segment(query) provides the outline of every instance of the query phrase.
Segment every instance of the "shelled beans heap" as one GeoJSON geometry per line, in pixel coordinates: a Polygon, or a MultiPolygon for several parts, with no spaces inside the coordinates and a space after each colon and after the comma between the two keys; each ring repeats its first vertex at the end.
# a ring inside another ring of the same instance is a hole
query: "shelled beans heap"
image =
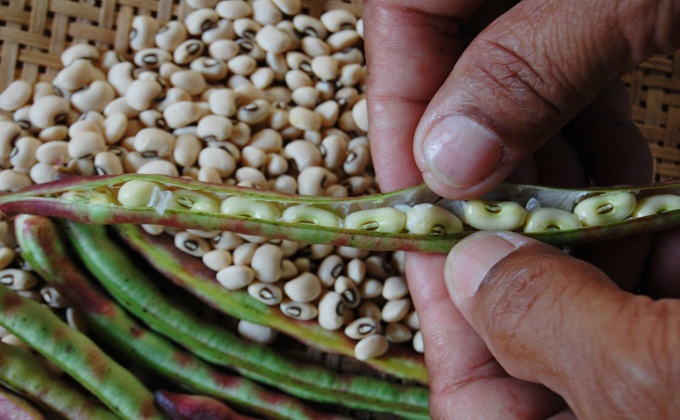
{"type": "MultiPolygon", "coordinates": [[[[132,24],[129,61],[112,51],[101,52],[87,44],[75,45],[62,52],[63,69],[49,82],[14,81],[0,96],[0,191],[10,191],[60,178],[66,174],[82,175],[136,173],[159,174],[308,195],[347,197],[376,192],[367,137],[368,126],[364,88],[365,76],[361,19],[344,10],[331,10],[317,18],[301,14],[300,0],[219,1],[186,1],[193,9],[183,21],[160,22],[149,16],[136,16],[132,24]]],[[[409,342],[422,353],[422,340],[404,277],[402,253],[370,253],[357,249],[303,244],[211,231],[178,231],[157,226],[143,226],[149,233],[174,235],[177,246],[215,270],[217,280],[228,289],[246,288],[255,300],[277,306],[288,316],[305,320],[315,319],[325,328],[344,331],[357,341],[356,355],[360,360],[381,356],[391,343],[409,342]]],[[[267,342],[274,332],[243,323],[242,332],[267,342]]]]}

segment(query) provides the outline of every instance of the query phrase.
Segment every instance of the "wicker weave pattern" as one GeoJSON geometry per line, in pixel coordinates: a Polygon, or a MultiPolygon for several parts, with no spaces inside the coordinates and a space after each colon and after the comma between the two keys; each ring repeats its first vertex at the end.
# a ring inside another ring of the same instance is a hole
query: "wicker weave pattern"
{"type": "MultiPolygon", "coordinates": [[[[61,67],[59,56],[72,43],[90,42],[102,50],[111,49],[128,56],[129,33],[134,15],[150,15],[162,21],[184,18],[190,9],[183,0],[0,0],[0,92],[13,80],[19,78],[33,82],[52,79],[61,67]]],[[[656,56],[633,71],[624,75],[624,80],[630,87],[634,118],[641,128],[649,143],[656,160],[657,179],[680,178],[680,52],[673,55],[656,56]]],[[[343,7],[360,14],[363,1],[359,0],[303,0],[305,12],[317,16],[327,9],[343,7]]]]}

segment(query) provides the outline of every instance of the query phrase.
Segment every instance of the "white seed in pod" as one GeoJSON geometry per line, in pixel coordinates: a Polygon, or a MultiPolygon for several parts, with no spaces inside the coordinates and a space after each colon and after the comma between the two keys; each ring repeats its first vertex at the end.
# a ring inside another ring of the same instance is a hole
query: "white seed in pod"
{"type": "Polygon", "coordinates": [[[252,9],[249,2],[243,1],[229,1],[225,0],[220,2],[214,7],[219,16],[226,19],[234,20],[246,17],[251,15],[252,9]]]}
{"type": "Polygon", "coordinates": [[[249,267],[241,265],[232,265],[220,269],[216,274],[217,281],[224,287],[229,290],[239,290],[244,288],[251,284],[254,280],[254,271],[249,267]]]}
{"type": "Polygon", "coordinates": [[[207,115],[198,122],[197,129],[197,136],[205,141],[225,141],[231,136],[233,125],[230,119],[219,115],[207,115]]]}
{"type": "Polygon", "coordinates": [[[576,229],[581,226],[581,222],[576,215],[567,211],[555,208],[540,207],[530,210],[527,214],[523,229],[524,232],[533,233],[560,230],[569,230],[576,229]]]}
{"type": "Polygon", "coordinates": [[[321,115],[310,109],[301,106],[297,106],[289,109],[289,123],[294,127],[303,130],[318,131],[321,127],[322,120],[321,115]]]}
{"type": "Polygon", "coordinates": [[[317,270],[317,274],[324,287],[332,287],[338,277],[342,274],[344,267],[344,262],[341,257],[335,254],[333,254],[324,258],[317,270]]]}
{"type": "Polygon", "coordinates": [[[56,96],[44,96],[37,100],[28,110],[28,115],[31,126],[43,129],[55,125],[63,124],[67,121],[69,109],[69,105],[64,98],[56,96]]]}
{"type": "Polygon", "coordinates": [[[412,340],[414,334],[407,326],[401,323],[389,323],[385,328],[385,335],[388,341],[392,343],[404,343],[412,340]]]}
{"type": "Polygon", "coordinates": [[[125,207],[146,207],[149,205],[153,192],[157,189],[162,191],[162,185],[153,182],[138,180],[131,180],[124,183],[118,190],[117,198],[121,205],[125,207]]]}
{"type": "Polygon", "coordinates": [[[11,112],[16,110],[26,105],[31,98],[33,91],[33,87],[29,82],[22,80],[14,80],[0,95],[0,110],[11,112]]]}
{"type": "Polygon", "coordinates": [[[420,353],[424,353],[424,342],[422,334],[423,333],[419,330],[414,334],[413,341],[413,347],[416,352],[420,353]]]}
{"type": "Polygon", "coordinates": [[[519,228],[524,224],[526,217],[526,210],[520,205],[511,201],[503,202],[494,202],[482,200],[471,200],[465,203],[463,212],[464,222],[474,228],[480,230],[515,230],[519,228]]]}
{"type": "Polygon", "coordinates": [[[75,159],[92,158],[98,153],[106,150],[107,146],[103,136],[100,134],[93,132],[80,132],[68,142],[68,151],[70,156],[75,159]]]}
{"type": "Polygon", "coordinates": [[[406,222],[406,217],[404,213],[392,207],[385,207],[373,209],[360,210],[350,214],[345,218],[344,227],[348,229],[363,230],[381,232],[399,233],[404,231],[406,222]]]}
{"type": "Polygon", "coordinates": [[[160,48],[167,51],[174,51],[182,42],[186,41],[188,36],[186,28],[184,24],[178,21],[170,21],[161,27],[155,35],[155,44],[160,48]]]}
{"type": "Polygon", "coordinates": [[[237,330],[240,337],[245,340],[262,345],[268,345],[273,343],[276,339],[278,335],[277,331],[269,327],[239,319],[237,330]]]}
{"type": "Polygon", "coordinates": [[[255,273],[256,278],[260,281],[267,283],[275,283],[281,278],[281,263],[283,258],[283,254],[281,250],[278,246],[270,244],[264,244],[260,246],[253,252],[250,264],[251,267],[255,273]]]}
{"type": "Polygon", "coordinates": [[[182,251],[192,256],[201,257],[211,249],[209,243],[205,239],[189,233],[185,231],[180,231],[174,237],[174,242],[176,247],[182,251]]]}
{"type": "Polygon", "coordinates": [[[316,318],[318,314],[318,310],[316,306],[310,303],[297,302],[293,301],[284,301],[279,305],[280,309],[286,316],[303,321],[307,321],[316,318]]]}
{"type": "Polygon", "coordinates": [[[248,293],[254,298],[267,305],[272,306],[280,304],[283,299],[283,293],[280,287],[274,284],[259,282],[253,282],[248,287],[248,293]]]}
{"type": "Polygon", "coordinates": [[[230,252],[225,249],[214,249],[203,254],[202,260],[204,265],[210,269],[214,271],[219,271],[227,267],[231,266],[232,260],[231,252],[230,252]]]}
{"type": "Polygon", "coordinates": [[[357,359],[361,361],[365,361],[376,358],[385,354],[389,348],[389,343],[386,337],[382,335],[377,334],[371,335],[361,339],[355,346],[354,352],[357,359]]]}
{"type": "Polygon", "coordinates": [[[404,318],[411,308],[411,303],[410,299],[406,298],[402,298],[388,301],[383,307],[382,312],[382,319],[386,322],[391,323],[400,321],[404,318]]]}
{"type": "Polygon", "coordinates": [[[296,302],[310,302],[316,299],[321,293],[322,288],[321,286],[321,282],[317,276],[310,272],[306,272],[286,282],[284,286],[284,292],[289,298],[296,302]]]}
{"type": "Polygon", "coordinates": [[[0,271],[0,283],[12,290],[28,290],[36,286],[39,282],[37,277],[29,272],[24,270],[13,268],[8,268],[0,271]]]}
{"type": "Polygon", "coordinates": [[[644,217],[663,213],[680,209],[680,196],[672,194],[660,194],[643,198],[638,201],[635,209],[631,217],[644,217]]]}
{"type": "Polygon", "coordinates": [[[574,214],[587,226],[593,226],[623,220],[632,214],[636,205],[636,199],[634,194],[630,192],[611,192],[587,198],[577,204],[574,209],[574,214]]]}
{"type": "Polygon", "coordinates": [[[235,249],[245,241],[242,238],[236,234],[232,232],[225,231],[220,233],[212,238],[212,243],[215,249],[221,249],[230,251],[235,249]]]}
{"type": "Polygon", "coordinates": [[[334,284],[334,291],[341,295],[345,303],[345,305],[351,308],[356,308],[360,304],[361,300],[360,292],[357,287],[356,283],[349,278],[345,276],[339,276],[336,280],[334,284]]]}
{"type": "Polygon", "coordinates": [[[409,292],[406,280],[403,276],[391,276],[386,279],[383,286],[382,295],[385,299],[390,300],[401,299],[407,296],[409,292]]]}
{"type": "Polygon", "coordinates": [[[373,299],[381,296],[382,291],[383,287],[383,283],[377,279],[367,278],[359,285],[359,289],[361,293],[361,297],[364,299],[373,299]]]}
{"type": "Polygon", "coordinates": [[[348,324],[344,331],[345,335],[353,339],[358,340],[371,335],[380,333],[381,329],[379,322],[376,318],[370,317],[360,317],[348,324]]]}
{"type": "Polygon", "coordinates": [[[29,169],[36,161],[36,154],[37,150],[43,143],[38,139],[28,136],[18,138],[9,156],[11,165],[16,169],[20,168],[29,169]]]}
{"type": "Polygon", "coordinates": [[[319,303],[319,308],[318,321],[320,326],[328,330],[336,330],[343,326],[344,319],[345,307],[343,299],[338,293],[332,291],[326,293],[321,299],[319,303]]]}

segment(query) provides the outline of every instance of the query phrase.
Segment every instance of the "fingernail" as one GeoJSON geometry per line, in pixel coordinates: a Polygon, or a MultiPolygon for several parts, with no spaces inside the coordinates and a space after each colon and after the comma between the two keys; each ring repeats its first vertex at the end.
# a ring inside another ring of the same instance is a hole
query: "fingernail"
{"type": "Polygon", "coordinates": [[[451,294],[466,297],[470,297],[475,295],[481,286],[490,270],[500,261],[528,241],[518,235],[509,233],[481,232],[470,236],[462,241],[454,247],[447,257],[445,272],[446,282],[451,294]]]}
{"type": "Polygon", "coordinates": [[[441,182],[453,187],[464,187],[474,185],[482,181],[489,176],[498,162],[503,158],[503,148],[501,143],[495,135],[484,127],[462,116],[449,116],[440,121],[429,133],[424,143],[424,153],[431,171],[441,182]]]}

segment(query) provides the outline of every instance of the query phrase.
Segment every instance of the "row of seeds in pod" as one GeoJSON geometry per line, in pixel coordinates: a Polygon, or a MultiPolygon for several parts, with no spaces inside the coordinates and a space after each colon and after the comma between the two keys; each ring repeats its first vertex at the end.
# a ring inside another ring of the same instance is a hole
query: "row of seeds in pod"
{"type": "MultiPolygon", "coordinates": [[[[181,22],[159,23],[148,17],[135,17],[131,43],[135,55],[130,63],[110,51],[102,54],[88,45],[73,46],[62,54],[63,67],[52,83],[41,82],[33,86],[17,80],[0,96],[0,107],[7,117],[0,130],[0,150],[5,169],[0,174],[0,189],[8,191],[57,178],[64,171],[80,174],[137,172],[187,176],[204,181],[229,183],[311,195],[352,196],[376,191],[370,173],[364,88],[365,71],[361,49],[361,21],[345,11],[330,11],[319,18],[285,13],[282,20],[264,21],[239,0],[214,4],[219,19],[215,23],[204,23],[200,34],[192,22],[202,15],[213,21],[215,14],[208,10],[197,10],[181,22]],[[271,50],[272,36],[287,36],[284,50],[271,50]],[[234,64],[252,63],[254,58],[257,67],[251,72],[234,64]],[[211,72],[226,63],[227,72],[211,72]],[[165,37],[180,33],[171,43],[165,37]],[[226,12],[232,6],[240,12],[226,12]]],[[[380,306],[390,300],[380,296],[385,278],[368,278],[361,306],[344,311],[343,322],[364,317],[372,295],[380,306]]],[[[360,358],[375,357],[386,350],[386,330],[365,350],[359,350],[360,358]]],[[[305,273],[304,257],[291,259],[299,264],[298,273],[305,273]]],[[[389,334],[392,341],[405,341],[394,334],[389,334]]],[[[418,336],[414,321],[408,329],[418,336]]],[[[291,274],[290,264],[282,262],[291,274]]]]}

